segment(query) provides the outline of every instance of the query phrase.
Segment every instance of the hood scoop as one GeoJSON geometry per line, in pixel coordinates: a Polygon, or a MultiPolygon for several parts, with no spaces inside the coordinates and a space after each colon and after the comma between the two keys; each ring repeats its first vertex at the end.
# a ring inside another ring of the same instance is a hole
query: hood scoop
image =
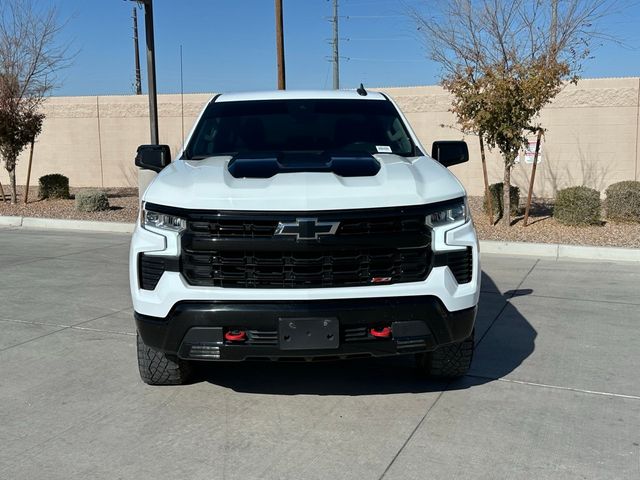
{"type": "Polygon", "coordinates": [[[240,153],[233,157],[229,162],[227,167],[230,174],[235,178],[270,178],[281,173],[310,172],[329,172],[342,177],[368,177],[377,175],[381,167],[379,162],[371,154],[364,152],[324,152],[320,153],[240,153]]]}

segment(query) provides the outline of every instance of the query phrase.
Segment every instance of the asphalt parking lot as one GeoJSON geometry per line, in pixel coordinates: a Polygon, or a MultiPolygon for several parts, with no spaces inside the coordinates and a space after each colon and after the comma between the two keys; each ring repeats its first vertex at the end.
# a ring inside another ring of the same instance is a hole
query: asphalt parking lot
{"type": "Polygon", "coordinates": [[[477,326],[477,349],[471,374],[453,383],[428,382],[416,376],[411,359],[363,360],[344,363],[298,364],[261,363],[218,365],[203,370],[200,382],[181,387],[148,387],[138,379],[135,350],[135,334],[127,275],[128,235],[0,229],[0,479],[257,479],[381,479],[476,478],[639,479],[640,469],[640,265],[619,263],[559,262],[528,257],[483,256],[483,290],[477,326]]]}

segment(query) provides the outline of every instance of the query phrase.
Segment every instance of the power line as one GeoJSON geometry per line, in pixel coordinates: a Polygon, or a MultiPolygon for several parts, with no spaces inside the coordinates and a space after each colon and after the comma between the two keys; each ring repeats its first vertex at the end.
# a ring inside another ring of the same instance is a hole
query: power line
{"type": "Polygon", "coordinates": [[[406,18],[406,16],[402,15],[347,15],[343,18],[350,19],[378,19],[399,18],[406,18]]]}
{"type": "Polygon", "coordinates": [[[373,62],[396,63],[422,63],[424,60],[394,59],[374,59],[370,58],[350,57],[343,57],[348,60],[368,62],[373,62]]]}
{"type": "Polygon", "coordinates": [[[407,37],[354,37],[350,37],[349,36],[348,41],[399,41],[403,40],[402,41],[407,39],[407,37]]]}

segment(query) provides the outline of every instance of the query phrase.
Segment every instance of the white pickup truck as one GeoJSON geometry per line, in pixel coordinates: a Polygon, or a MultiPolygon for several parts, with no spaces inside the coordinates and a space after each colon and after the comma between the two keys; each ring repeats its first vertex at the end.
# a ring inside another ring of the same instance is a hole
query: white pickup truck
{"type": "Polygon", "coordinates": [[[188,380],[192,361],[309,360],[414,354],[421,371],[431,376],[455,377],[466,374],[473,356],[475,319],[480,287],[479,247],[462,185],[445,167],[469,160],[465,142],[450,141],[434,142],[429,156],[397,107],[384,93],[358,91],[289,91],[216,95],[206,106],[174,162],[167,145],[143,145],[137,150],[136,165],[159,173],[143,195],[139,222],[131,240],[130,283],[138,335],[138,358],[141,377],[148,384],[181,384],[188,380]]]}

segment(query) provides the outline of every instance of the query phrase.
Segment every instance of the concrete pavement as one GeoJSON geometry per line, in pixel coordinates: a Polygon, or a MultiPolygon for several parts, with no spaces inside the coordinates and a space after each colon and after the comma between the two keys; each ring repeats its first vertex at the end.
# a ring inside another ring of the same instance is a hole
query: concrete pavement
{"type": "Polygon", "coordinates": [[[453,383],[426,382],[415,375],[411,359],[363,360],[334,364],[282,364],[262,363],[217,365],[201,370],[201,382],[182,387],[148,387],[139,380],[135,357],[135,337],[127,276],[127,235],[13,229],[0,229],[0,479],[113,479],[117,478],[266,479],[583,478],[640,479],[640,269],[637,264],[554,261],[529,257],[483,256],[483,290],[477,328],[477,352],[470,375],[453,383]]]}

